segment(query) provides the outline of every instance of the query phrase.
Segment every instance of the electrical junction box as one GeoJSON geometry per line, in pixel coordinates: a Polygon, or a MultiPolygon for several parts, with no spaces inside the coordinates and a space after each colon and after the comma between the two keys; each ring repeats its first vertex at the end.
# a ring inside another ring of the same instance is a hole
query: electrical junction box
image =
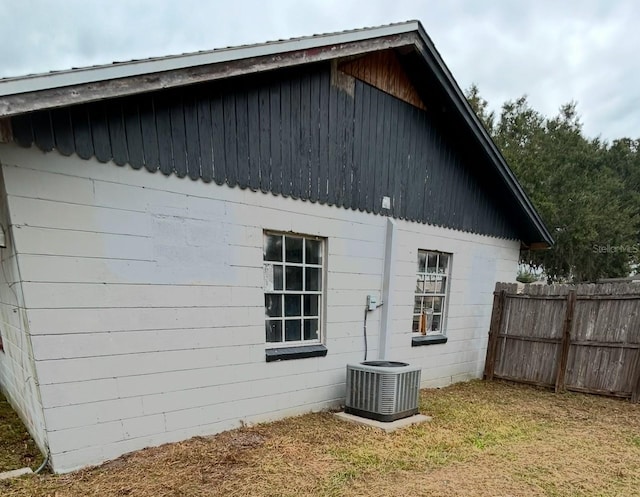
{"type": "Polygon", "coordinates": [[[377,297],[374,295],[367,295],[367,308],[370,312],[371,311],[375,310],[377,307],[377,297]]]}

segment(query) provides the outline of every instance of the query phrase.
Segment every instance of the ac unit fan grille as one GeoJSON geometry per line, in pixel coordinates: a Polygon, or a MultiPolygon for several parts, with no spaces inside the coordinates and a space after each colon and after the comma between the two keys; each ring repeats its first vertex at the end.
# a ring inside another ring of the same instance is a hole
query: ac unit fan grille
{"type": "Polygon", "coordinates": [[[347,400],[345,406],[345,411],[367,417],[384,421],[402,418],[418,412],[418,402],[420,379],[420,370],[416,368],[402,368],[409,371],[388,372],[388,368],[378,368],[384,371],[376,371],[375,367],[357,365],[347,367],[347,400]]]}

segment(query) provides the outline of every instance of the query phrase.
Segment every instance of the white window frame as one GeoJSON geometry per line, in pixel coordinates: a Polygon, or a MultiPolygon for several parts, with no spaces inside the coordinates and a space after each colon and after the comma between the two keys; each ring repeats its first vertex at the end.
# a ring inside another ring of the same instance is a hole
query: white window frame
{"type": "Polygon", "coordinates": [[[275,295],[282,295],[281,310],[279,317],[269,317],[266,313],[266,301],[265,305],[265,345],[267,349],[273,349],[287,347],[293,347],[322,344],[324,339],[325,297],[326,238],[311,235],[264,230],[263,235],[263,264],[265,275],[265,284],[263,290],[265,301],[268,294],[275,295]],[[281,261],[266,261],[266,240],[267,236],[282,236],[282,252],[281,261]],[[302,252],[302,262],[286,262],[286,237],[303,239],[302,252]],[[302,290],[286,290],[286,266],[302,268],[302,290]],[[320,249],[321,259],[320,264],[306,263],[306,240],[320,241],[320,249]],[[301,295],[300,316],[285,316],[285,295],[301,295]],[[286,341],[285,324],[287,320],[301,320],[301,340],[293,341],[286,341]],[[282,291],[269,288],[267,284],[267,273],[275,266],[282,266],[282,291]],[[281,321],[282,342],[268,342],[266,335],[266,324],[270,321],[281,321]],[[306,280],[306,268],[316,268],[320,270],[319,290],[305,290],[306,280]],[[304,316],[304,295],[315,295],[319,296],[318,307],[318,315],[304,316]],[[318,318],[318,329],[317,338],[304,340],[304,321],[305,317],[314,319],[318,318]]]}
{"type": "Polygon", "coordinates": [[[429,298],[441,298],[441,303],[440,312],[431,312],[431,318],[427,325],[426,335],[441,335],[446,336],[446,322],[449,299],[451,280],[451,271],[453,254],[440,251],[419,249],[417,255],[416,286],[414,290],[412,316],[412,333],[421,336],[422,334],[419,329],[415,331],[414,324],[417,317],[419,322],[420,315],[424,313],[425,306],[424,301],[429,298]],[[426,282],[430,277],[436,281],[444,279],[444,292],[435,292],[419,291],[419,282],[423,281],[426,282]],[[430,330],[434,315],[440,315],[438,330],[430,330]],[[436,256],[436,262],[435,271],[429,271],[429,256],[436,256]],[[441,273],[440,256],[447,256],[447,262],[446,268],[441,273]],[[420,254],[425,254],[425,266],[424,271],[421,271],[420,264],[420,254]],[[421,308],[419,313],[416,313],[416,299],[421,298],[421,308]]]}

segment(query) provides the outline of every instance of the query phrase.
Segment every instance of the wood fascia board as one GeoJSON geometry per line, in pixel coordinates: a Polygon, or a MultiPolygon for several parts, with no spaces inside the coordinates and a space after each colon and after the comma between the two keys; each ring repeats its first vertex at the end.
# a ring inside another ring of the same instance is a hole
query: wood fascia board
{"type": "Polygon", "coordinates": [[[415,33],[404,33],[380,38],[369,39],[336,45],[330,45],[271,55],[247,58],[194,67],[75,85],[16,94],[0,97],[0,117],[7,117],[39,110],[49,109],[172,88],[272,70],[292,67],[304,64],[325,61],[410,45],[417,40],[415,33]]]}
{"type": "Polygon", "coordinates": [[[8,118],[0,118],[0,143],[9,143],[13,141],[13,136],[11,120],[8,118]]]}
{"type": "Polygon", "coordinates": [[[533,251],[546,250],[551,248],[551,245],[547,243],[543,242],[534,242],[529,245],[529,249],[533,251]]]}
{"type": "Polygon", "coordinates": [[[370,40],[417,31],[420,27],[419,21],[414,20],[399,23],[296,38],[189,53],[107,64],[0,79],[0,97],[21,93],[31,93],[36,91],[149,74],[251,58],[275,55],[304,50],[311,50],[329,46],[337,46],[354,42],[370,40]]]}
{"type": "Polygon", "coordinates": [[[521,242],[521,250],[539,251],[543,250],[547,250],[551,248],[550,244],[546,242],[533,242],[529,244],[524,244],[526,243],[521,242]]]}

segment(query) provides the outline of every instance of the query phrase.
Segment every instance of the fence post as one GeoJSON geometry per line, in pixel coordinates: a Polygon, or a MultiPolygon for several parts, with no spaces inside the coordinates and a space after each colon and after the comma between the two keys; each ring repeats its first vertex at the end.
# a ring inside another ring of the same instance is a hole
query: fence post
{"type": "Polygon", "coordinates": [[[632,392],[631,400],[634,404],[640,402],[640,349],[638,349],[638,354],[636,362],[636,380],[632,392]]]}
{"type": "Polygon", "coordinates": [[[487,353],[485,363],[484,378],[487,380],[493,380],[497,351],[497,347],[499,340],[499,335],[501,328],[503,314],[506,301],[506,290],[502,289],[499,293],[494,291],[494,297],[487,349],[487,353]]]}
{"type": "Polygon", "coordinates": [[[570,290],[567,299],[567,304],[565,317],[563,325],[563,331],[560,354],[555,386],[555,393],[562,392],[565,388],[565,378],[571,342],[571,331],[576,299],[576,290],[570,290]]]}

